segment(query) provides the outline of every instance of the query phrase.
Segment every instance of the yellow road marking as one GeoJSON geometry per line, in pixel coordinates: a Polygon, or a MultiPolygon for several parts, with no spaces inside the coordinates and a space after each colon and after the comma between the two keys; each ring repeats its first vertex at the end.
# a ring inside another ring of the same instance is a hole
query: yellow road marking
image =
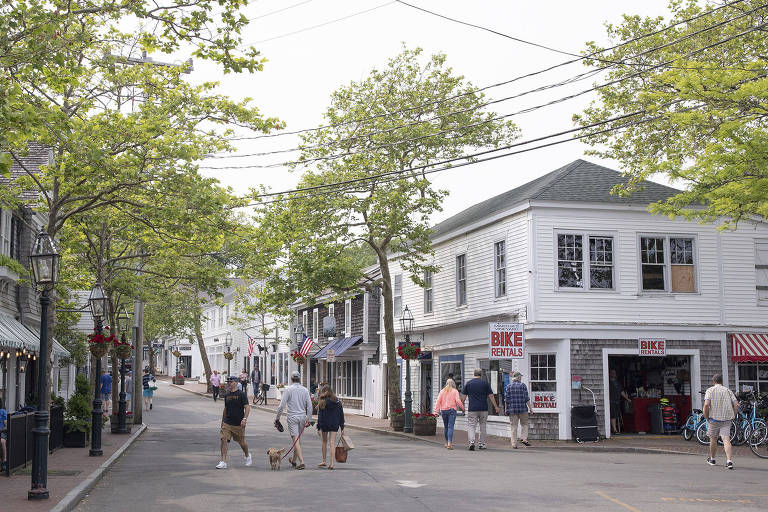
{"type": "Polygon", "coordinates": [[[618,500],[600,491],[593,491],[597,494],[605,499],[623,507],[633,512],[641,512],[640,510],[632,506],[618,500]]]}

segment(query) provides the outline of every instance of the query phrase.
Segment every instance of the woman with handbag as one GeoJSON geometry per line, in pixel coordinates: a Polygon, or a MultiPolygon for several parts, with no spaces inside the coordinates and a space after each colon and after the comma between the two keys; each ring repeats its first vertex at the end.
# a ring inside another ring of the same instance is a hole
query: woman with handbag
{"type": "Polygon", "coordinates": [[[145,410],[149,410],[153,408],[152,400],[154,391],[157,389],[155,376],[150,373],[149,368],[144,368],[144,374],[142,378],[142,383],[144,407],[145,410]]]}
{"type": "Polygon", "coordinates": [[[336,442],[337,433],[343,436],[344,424],[344,419],[343,406],[329,385],[325,385],[321,390],[318,403],[318,417],[317,424],[318,434],[322,436],[322,461],[317,467],[328,467],[328,469],[334,469],[336,442]],[[330,463],[326,465],[328,446],[331,448],[330,463]]]}
{"type": "Polygon", "coordinates": [[[457,412],[457,407],[464,410],[464,405],[460,398],[458,391],[454,381],[455,380],[448,378],[444,387],[440,392],[436,401],[435,410],[435,414],[441,414],[444,424],[445,448],[452,450],[452,440],[457,412]]]}

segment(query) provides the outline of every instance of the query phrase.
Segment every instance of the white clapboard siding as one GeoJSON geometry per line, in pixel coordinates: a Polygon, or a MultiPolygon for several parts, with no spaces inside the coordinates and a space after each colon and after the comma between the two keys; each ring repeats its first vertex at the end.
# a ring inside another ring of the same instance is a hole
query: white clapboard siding
{"type": "MultiPolygon", "coordinates": [[[[764,224],[744,225],[734,232],[721,232],[721,249],[723,272],[725,322],[730,325],[745,326],[768,327],[768,300],[758,300],[758,292],[755,285],[761,284],[761,277],[755,265],[768,264],[757,259],[756,243],[768,245],[768,227],[764,224]]],[[[762,279],[768,279],[768,271],[762,270],[766,277],[762,279]]]]}

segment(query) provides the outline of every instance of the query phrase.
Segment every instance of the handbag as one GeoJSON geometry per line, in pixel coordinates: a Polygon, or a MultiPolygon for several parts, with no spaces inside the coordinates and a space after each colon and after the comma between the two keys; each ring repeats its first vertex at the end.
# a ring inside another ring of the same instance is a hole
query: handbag
{"type": "Polygon", "coordinates": [[[336,462],[341,463],[347,463],[348,450],[343,446],[341,446],[343,435],[340,437],[336,447],[335,448],[335,458],[336,462]]]}

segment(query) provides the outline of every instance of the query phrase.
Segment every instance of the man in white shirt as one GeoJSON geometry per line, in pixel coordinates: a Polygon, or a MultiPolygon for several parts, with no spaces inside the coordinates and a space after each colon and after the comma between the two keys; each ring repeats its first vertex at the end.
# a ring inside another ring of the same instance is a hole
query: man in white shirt
{"type": "Polygon", "coordinates": [[[298,470],[305,469],[305,466],[300,443],[298,439],[303,429],[310,425],[310,420],[312,416],[312,404],[310,394],[308,390],[300,384],[301,377],[299,372],[295,371],[291,375],[292,384],[285,389],[277,412],[276,423],[280,420],[283,410],[286,410],[286,416],[289,432],[295,445],[289,462],[298,470]]]}
{"type": "Polygon", "coordinates": [[[708,422],[707,428],[710,439],[709,457],[707,459],[707,463],[713,466],[717,464],[715,458],[717,447],[717,441],[718,435],[722,440],[727,458],[726,469],[734,469],[732,458],[732,446],[730,440],[730,434],[731,422],[738,413],[738,402],[733,392],[729,389],[723,386],[722,374],[714,374],[713,379],[713,386],[706,390],[703,412],[704,416],[708,422]]]}

